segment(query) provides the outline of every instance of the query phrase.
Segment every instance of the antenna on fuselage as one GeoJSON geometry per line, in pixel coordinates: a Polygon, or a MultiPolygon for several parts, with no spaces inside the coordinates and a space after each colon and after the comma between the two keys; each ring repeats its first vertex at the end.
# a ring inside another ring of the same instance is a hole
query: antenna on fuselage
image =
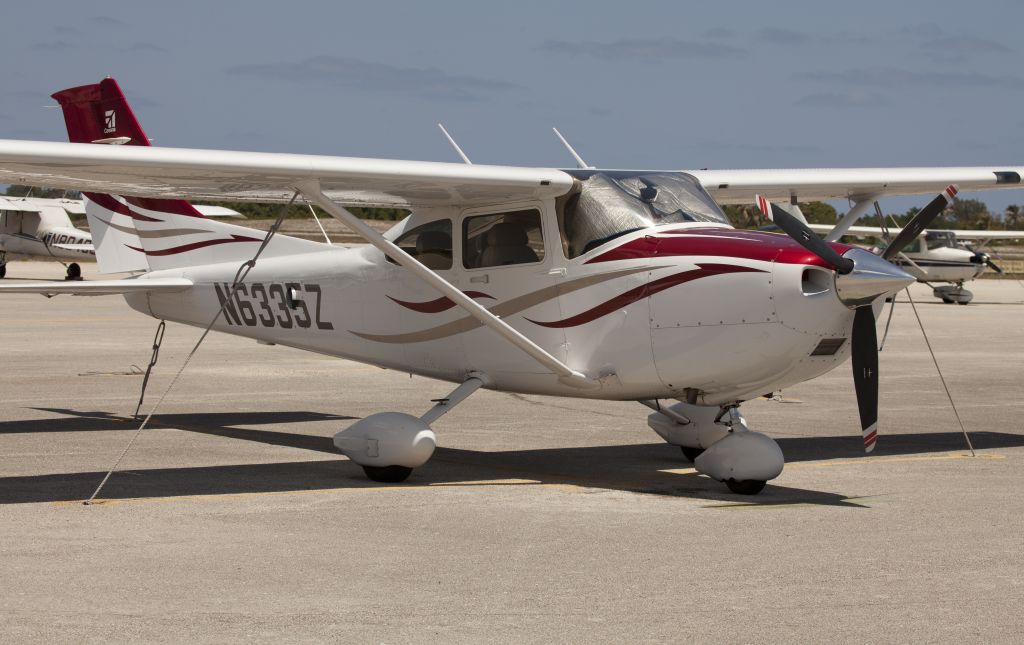
{"type": "Polygon", "coordinates": [[[581,169],[591,169],[595,167],[587,164],[559,131],[558,129],[553,127],[552,130],[564,146],[574,158],[577,164],[577,167],[581,169]]]}
{"type": "Polygon", "coordinates": [[[437,123],[438,126],[448,141],[466,165],[473,165],[471,161],[449,133],[441,123],[437,123]]]}

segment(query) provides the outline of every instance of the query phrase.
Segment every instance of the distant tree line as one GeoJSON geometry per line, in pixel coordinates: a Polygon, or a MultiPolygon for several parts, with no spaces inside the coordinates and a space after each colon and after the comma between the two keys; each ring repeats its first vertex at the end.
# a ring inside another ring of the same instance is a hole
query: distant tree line
{"type": "MultiPolygon", "coordinates": [[[[251,219],[272,219],[276,218],[283,204],[275,204],[248,202],[209,202],[203,202],[232,209],[251,219]]],[[[23,197],[27,196],[52,199],[58,198],[81,199],[80,191],[69,191],[61,189],[43,188],[18,185],[9,185],[4,194],[8,196],[23,197]]],[[[394,221],[402,219],[410,212],[404,209],[390,208],[351,207],[347,209],[361,219],[390,220],[394,221]]],[[[308,205],[294,205],[288,209],[286,218],[292,219],[311,218],[308,205]]],[[[331,217],[319,208],[315,207],[318,217],[331,217]]]]}

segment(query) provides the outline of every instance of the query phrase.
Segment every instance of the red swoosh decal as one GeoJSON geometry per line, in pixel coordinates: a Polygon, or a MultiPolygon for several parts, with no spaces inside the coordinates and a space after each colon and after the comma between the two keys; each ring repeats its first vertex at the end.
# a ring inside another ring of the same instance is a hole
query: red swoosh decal
{"type": "MultiPolygon", "coordinates": [[[[457,305],[447,297],[443,296],[431,301],[418,303],[400,300],[387,295],[387,297],[399,305],[418,312],[431,314],[443,312],[457,305]]],[[[474,291],[468,291],[464,294],[475,299],[484,298],[493,300],[495,298],[485,293],[474,291]]]]}
{"type": "MultiPolygon", "coordinates": [[[[680,256],[710,256],[729,257],[770,262],[811,265],[831,269],[832,267],[787,236],[769,232],[711,228],[693,228],[662,231],[657,235],[647,235],[636,238],[603,253],[587,261],[588,264],[621,260],[680,256]]],[[[853,247],[844,244],[829,243],[840,255],[853,247]]]]}
{"type": "Polygon", "coordinates": [[[118,201],[109,195],[88,192],[84,192],[84,196],[107,210],[127,216],[137,221],[158,222],[164,221],[159,219],[139,214],[134,212],[127,206],[118,201]]]}
{"type": "Polygon", "coordinates": [[[226,238],[202,241],[165,249],[150,251],[128,245],[125,245],[130,249],[144,253],[148,256],[163,256],[172,255],[210,246],[228,243],[241,242],[261,242],[262,240],[245,236],[237,235],[232,235],[230,240],[226,238]]]}
{"type": "Polygon", "coordinates": [[[135,197],[125,197],[125,200],[131,205],[151,211],[201,218],[206,218],[188,202],[184,200],[135,197]]]}
{"type": "Polygon", "coordinates": [[[560,321],[542,322],[526,319],[540,326],[552,328],[566,328],[582,325],[664,290],[680,284],[710,276],[733,273],[752,272],[766,273],[766,271],[749,267],[711,263],[700,263],[696,269],[664,277],[635,288],[577,315],[560,321]]]}

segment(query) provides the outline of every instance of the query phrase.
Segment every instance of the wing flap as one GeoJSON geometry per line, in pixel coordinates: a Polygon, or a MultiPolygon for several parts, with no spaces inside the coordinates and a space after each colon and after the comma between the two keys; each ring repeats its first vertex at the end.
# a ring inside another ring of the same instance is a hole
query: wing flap
{"type": "Polygon", "coordinates": [[[44,281],[19,283],[6,281],[0,285],[0,293],[30,293],[48,296],[63,295],[96,296],[101,295],[116,295],[145,292],[176,292],[191,288],[195,284],[190,280],[183,278],[132,278],[130,279],[83,281],[44,281]]]}

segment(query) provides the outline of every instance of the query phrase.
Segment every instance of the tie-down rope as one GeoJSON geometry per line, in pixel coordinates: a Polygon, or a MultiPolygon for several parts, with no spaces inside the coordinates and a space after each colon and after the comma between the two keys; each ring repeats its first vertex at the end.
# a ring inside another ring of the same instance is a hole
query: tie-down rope
{"type": "MultiPolygon", "coordinates": [[[[295,191],[291,199],[280,210],[274,223],[252,259],[242,264],[237,271],[227,295],[213,318],[206,327],[174,377],[161,396],[142,422],[117,459],[107,472],[103,479],[89,498],[82,503],[86,505],[91,505],[118,467],[150,420],[166,397],[174,387],[214,325],[223,313],[240,284],[255,265],[258,259],[279,228],[288,210],[298,197],[299,192],[295,191]]],[[[155,338],[154,345],[154,363],[157,356],[157,343],[155,338]]],[[[163,333],[159,333],[160,341],[163,333]]]]}

